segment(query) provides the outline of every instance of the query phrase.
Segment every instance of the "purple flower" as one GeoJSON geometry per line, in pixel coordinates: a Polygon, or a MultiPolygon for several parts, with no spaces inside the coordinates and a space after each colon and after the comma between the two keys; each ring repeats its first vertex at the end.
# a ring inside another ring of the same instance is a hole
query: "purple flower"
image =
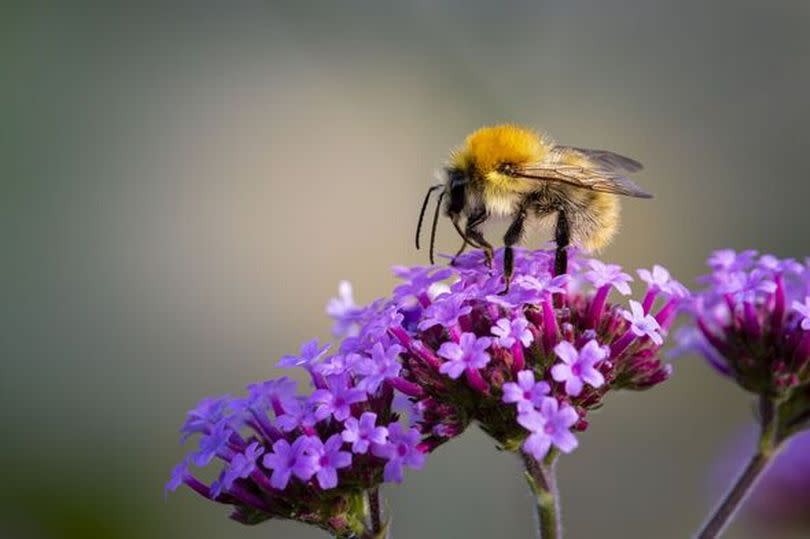
{"type": "Polygon", "coordinates": [[[722,271],[729,272],[743,270],[748,268],[758,253],[754,250],[749,250],[738,253],[732,249],[722,249],[714,252],[708,259],[708,263],[711,268],[716,271],[722,271]]]}
{"type": "Polygon", "coordinates": [[[553,366],[551,370],[552,377],[559,382],[565,382],[565,392],[571,396],[577,396],[581,393],[585,383],[594,388],[598,388],[604,384],[605,380],[601,372],[594,367],[609,356],[609,351],[599,345],[599,343],[594,339],[586,343],[578,353],[572,344],[566,341],[561,342],[553,349],[562,362],[553,366]]]}
{"type": "Polygon", "coordinates": [[[352,444],[352,451],[357,454],[365,454],[371,444],[385,444],[387,440],[388,434],[386,427],[376,425],[377,414],[370,412],[364,412],[361,416],[359,421],[353,417],[348,418],[344,424],[345,430],[341,433],[343,441],[352,444]]]}
{"type": "Polygon", "coordinates": [[[194,464],[200,467],[206,466],[213,458],[226,452],[228,448],[228,442],[233,431],[229,424],[225,420],[221,420],[213,429],[210,433],[200,438],[198,451],[192,454],[191,458],[194,464]]]}
{"type": "Polygon", "coordinates": [[[450,268],[436,269],[432,267],[418,267],[410,268],[399,266],[392,268],[395,275],[406,282],[397,286],[394,290],[393,296],[395,301],[401,302],[405,299],[422,296],[427,294],[433,284],[438,283],[445,280],[451,276],[453,272],[450,268]]]}
{"type": "Polygon", "coordinates": [[[766,272],[759,269],[755,269],[749,272],[738,271],[724,274],[717,273],[713,277],[716,284],[716,291],[721,294],[733,296],[737,301],[747,301],[752,302],[756,300],[758,294],[772,294],[776,289],[776,285],[771,275],[766,272]]]}
{"type": "Polygon", "coordinates": [[[343,442],[340,434],[334,434],[323,445],[316,437],[314,442],[318,468],[316,474],[317,480],[320,487],[325,490],[335,488],[338,484],[338,477],[337,470],[351,466],[352,461],[352,457],[351,453],[341,450],[343,442]]]}
{"type": "Polygon", "coordinates": [[[709,344],[699,329],[694,327],[682,327],[677,330],[675,334],[675,346],[671,348],[667,354],[668,357],[675,358],[694,352],[704,356],[709,365],[725,376],[730,376],[732,372],[727,362],[718,351],[709,344]]]}
{"type": "Polygon", "coordinates": [[[539,411],[533,410],[528,410],[518,415],[518,422],[531,433],[522,444],[523,449],[537,460],[541,460],[545,457],[552,445],[564,453],[569,453],[577,447],[578,443],[575,437],[570,431],[571,427],[578,421],[578,415],[572,406],[565,404],[560,408],[558,401],[552,397],[546,397],[541,404],[539,411]]]}
{"type": "Polygon", "coordinates": [[[738,255],[732,251],[718,251],[708,260],[713,272],[700,280],[708,286],[695,294],[689,310],[693,331],[681,334],[682,347],[700,351],[710,365],[748,391],[779,404],[777,431],[785,435],[806,428],[810,410],[810,340],[809,328],[810,299],[804,289],[806,276],[800,275],[792,260],[782,261],[770,255],[763,255],[754,263],[755,252],[748,251],[738,255]]]}
{"type": "Polygon", "coordinates": [[[302,345],[299,356],[289,355],[283,356],[278,363],[277,366],[282,368],[303,367],[308,369],[314,366],[322,356],[326,353],[330,346],[329,343],[320,348],[316,338],[302,345]]]}
{"type": "Polygon", "coordinates": [[[291,445],[284,439],[280,439],[273,444],[273,452],[265,455],[263,459],[264,466],[272,471],[270,482],[273,487],[281,490],[285,489],[292,475],[294,475],[303,481],[307,481],[318,471],[318,457],[316,451],[320,442],[317,438],[308,436],[300,436],[291,445]]]}
{"type": "Polygon", "coordinates": [[[247,447],[243,453],[237,453],[232,459],[229,466],[225,469],[217,484],[217,488],[212,487],[212,495],[215,499],[222,491],[228,491],[237,479],[246,478],[251,475],[256,468],[256,460],[264,453],[264,448],[257,442],[253,442],[247,447]]]}
{"type": "Polygon", "coordinates": [[[469,305],[464,305],[465,299],[463,296],[453,295],[446,295],[439,298],[424,311],[423,319],[418,325],[418,329],[425,330],[430,328],[436,325],[440,325],[446,328],[457,325],[459,317],[469,314],[472,309],[469,305]]]}
{"type": "Polygon", "coordinates": [[[403,480],[403,467],[406,466],[415,469],[419,469],[424,465],[425,455],[418,446],[421,438],[418,430],[414,428],[406,430],[398,423],[391,423],[388,427],[388,443],[383,445],[372,445],[372,451],[375,456],[388,460],[384,468],[384,480],[398,483],[403,480]]]}
{"type": "Polygon", "coordinates": [[[787,259],[781,260],[773,255],[767,254],[763,254],[757,262],[757,267],[772,273],[788,273],[801,274],[804,267],[793,259],[787,259]]]}
{"type": "Polygon", "coordinates": [[[320,421],[332,415],[339,421],[345,421],[351,414],[351,405],[366,400],[367,396],[365,391],[352,387],[349,376],[345,374],[331,376],[327,378],[328,389],[315,390],[309,399],[315,408],[315,418],[320,421]]]}
{"type": "Polygon", "coordinates": [[[631,323],[631,332],[638,337],[649,337],[655,344],[659,345],[663,344],[663,339],[660,333],[661,329],[660,325],[653,315],[645,315],[641,304],[632,300],[629,303],[632,311],[625,311],[622,313],[625,319],[631,323]]]}
{"type": "Polygon", "coordinates": [[[520,341],[523,346],[527,347],[533,342],[534,338],[533,334],[528,329],[529,322],[522,316],[510,321],[508,318],[500,318],[491,329],[492,334],[496,336],[498,344],[505,348],[510,348],[516,341],[520,341]]]}
{"type": "Polygon", "coordinates": [[[453,379],[457,379],[468,369],[479,369],[487,365],[490,360],[490,355],[485,351],[490,347],[492,340],[487,337],[478,338],[474,333],[463,333],[458,344],[451,341],[443,343],[436,354],[448,360],[441,365],[439,371],[453,379]]]}
{"type": "Polygon", "coordinates": [[[307,427],[312,427],[317,421],[311,407],[305,399],[300,397],[293,399],[289,399],[283,402],[282,406],[284,413],[277,417],[275,423],[284,432],[291,432],[300,426],[307,427]]]}
{"type": "Polygon", "coordinates": [[[620,266],[611,264],[606,264],[598,260],[593,259],[589,261],[590,270],[583,275],[589,281],[597,288],[609,285],[614,287],[617,291],[624,295],[629,295],[631,291],[630,287],[627,283],[632,281],[632,276],[622,272],[620,266]]]}
{"type": "Polygon", "coordinates": [[[333,334],[337,337],[352,336],[357,334],[359,323],[363,310],[358,308],[354,302],[352,291],[352,285],[347,281],[341,281],[339,284],[339,295],[329,301],[326,308],[326,314],[336,322],[333,328],[333,334]]]}
{"type": "Polygon", "coordinates": [[[515,280],[515,284],[520,288],[526,291],[530,291],[536,293],[538,297],[542,298],[555,293],[564,293],[565,287],[569,280],[569,276],[567,274],[556,276],[547,273],[538,275],[525,274],[519,277],[515,280]]]}
{"type": "Polygon", "coordinates": [[[201,400],[196,407],[189,411],[185,422],[180,430],[182,434],[181,442],[184,443],[189,436],[195,433],[204,433],[209,431],[213,426],[221,421],[225,415],[230,401],[230,395],[225,395],[220,397],[208,397],[201,400]]]}
{"type": "Polygon", "coordinates": [[[415,403],[408,396],[398,392],[394,396],[391,406],[393,412],[398,414],[409,426],[414,426],[423,420],[422,413],[423,406],[421,401],[415,403]]]}
{"type": "Polygon", "coordinates": [[[278,403],[282,403],[295,397],[297,389],[297,382],[285,376],[280,378],[249,385],[247,387],[249,394],[248,400],[250,404],[260,409],[267,403],[278,405],[278,403]]]}
{"type": "Polygon", "coordinates": [[[360,358],[359,354],[351,353],[346,354],[337,354],[326,359],[321,363],[312,368],[315,372],[324,376],[338,375],[347,373],[355,363],[360,358]]]}
{"type": "Polygon", "coordinates": [[[393,378],[399,375],[402,367],[398,359],[399,356],[404,350],[400,345],[391,345],[386,349],[381,342],[377,342],[373,347],[371,351],[372,358],[366,358],[356,363],[355,371],[364,377],[357,386],[370,394],[376,393],[381,385],[385,380],[393,378]]]}
{"type": "Polygon", "coordinates": [[[188,461],[184,459],[172,470],[169,481],[165,484],[164,493],[173,492],[184,482],[186,477],[189,475],[188,466],[188,461]]]}
{"type": "Polygon", "coordinates": [[[800,325],[803,330],[810,331],[810,296],[806,296],[804,300],[804,304],[798,301],[793,301],[791,305],[792,309],[797,312],[802,316],[800,325]]]}
{"type": "MultiPolygon", "coordinates": [[[[600,406],[604,394],[613,389],[646,389],[666,379],[670,372],[659,359],[659,346],[650,339],[638,339],[622,314],[622,305],[607,301],[611,287],[627,288],[627,278],[616,266],[584,265],[574,250],[569,250],[568,275],[553,276],[554,251],[515,250],[513,287],[502,297],[503,275],[486,266],[481,250],[458,258],[452,267],[395,269],[404,280],[392,296],[357,307],[348,282],[341,283],[339,294],[326,308],[336,322],[335,333],[343,337],[334,354],[315,340],[305,343],[298,354],[283,357],[280,365],[305,368],[313,388],[298,396],[294,382],[286,378],[251,384],[246,398],[209,399],[190,412],[183,433],[201,433],[200,444],[173,473],[167,488],[183,484],[204,497],[234,505],[233,519],[247,523],[269,518],[292,518],[318,526],[339,537],[351,535],[350,524],[364,520],[363,508],[354,503],[358,492],[377,487],[384,481],[401,481],[405,467],[421,468],[428,453],[459,435],[475,421],[501,445],[515,450],[515,435],[526,427],[524,450],[542,456],[554,445],[567,452],[577,446],[571,428],[586,429],[585,414],[600,406]],[[188,473],[186,463],[219,464],[218,479],[209,486],[188,473]],[[557,396],[565,385],[579,395],[566,397],[565,405],[550,397],[553,367],[564,384],[553,385],[557,396]],[[560,342],[575,343],[571,361],[550,365],[560,342]],[[599,362],[601,349],[589,340],[611,346],[611,359],[599,362]],[[583,275],[587,270],[603,286],[593,291],[583,275]],[[605,377],[599,391],[582,390],[586,384],[597,385],[599,372],[605,377]],[[293,488],[287,488],[293,477],[299,478],[293,488]]],[[[643,309],[667,329],[681,301],[672,295],[655,314],[653,307],[663,288],[675,286],[664,269],[653,268],[643,309]]],[[[774,284],[780,280],[767,272],[771,261],[763,260],[759,267],[774,284]]],[[[795,329],[799,316],[790,310],[785,325],[795,329]]],[[[495,268],[503,267],[504,250],[496,251],[495,268]]],[[[730,324],[740,315],[725,315],[730,324]]]]}
{"type": "Polygon", "coordinates": [[[568,274],[554,276],[547,274],[516,274],[509,292],[505,295],[501,295],[497,292],[503,287],[501,277],[492,280],[493,290],[487,291],[486,300],[494,304],[510,309],[519,308],[526,304],[536,304],[553,294],[564,293],[566,284],[570,281],[568,274]]]}
{"type": "Polygon", "coordinates": [[[689,292],[683,285],[673,279],[668,271],[660,265],[654,265],[652,270],[641,269],[637,272],[642,281],[646,282],[651,290],[659,291],[670,296],[681,298],[686,297],[689,292]]]}
{"type": "Polygon", "coordinates": [[[400,325],[405,318],[396,305],[383,305],[382,299],[368,306],[358,318],[358,327],[353,336],[346,337],[341,345],[340,350],[343,353],[353,352],[358,353],[365,353],[377,342],[387,338],[387,332],[390,327],[400,325]]]}
{"type": "Polygon", "coordinates": [[[516,403],[518,411],[522,412],[530,410],[541,405],[545,395],[550,394],[550,385],[544,381],[535,382],[535,374],[530,370],[523,370],[517,373],[517,383],[510,382],[503,384],[503,402],[508,403],[516,403]]]}

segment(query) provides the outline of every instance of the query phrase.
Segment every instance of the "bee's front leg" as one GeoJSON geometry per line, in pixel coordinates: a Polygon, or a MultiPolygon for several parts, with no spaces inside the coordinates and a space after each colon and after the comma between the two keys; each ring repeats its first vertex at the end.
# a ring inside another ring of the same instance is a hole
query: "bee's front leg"
{"type": "Polygon", "coordinates": [[[489,216],[485,209],[481,208],[469,216],[465,228],[465,233],[466,241],[475,247],[483,249],[485,256],[487,266],[491,271],[493,268],[493,247],[483,236],[478,227],[486,221],[489,216]]]}
{"type": "Polygon", "coordinates": [[[494,251],[493,246],[485,239],[480,231],[476,229],[470,229],[466,229],[467,237],[477,243],[484,252],[487,267],[491,270],[493,269],[494,251]]]}
{"type": "Polygon", "coordinates": [[[459,223],[459,219],[460,219],[458,215],[453,215],[451,220],[454,227],[458,234],[462,238],[463,242],[461,246],[451,261],[449,265],[455,266],[457,262],[457,258],[463,253],[468,245],[475,247],[479,247],[468,237],[462,229],[459,223]]]}
{"type": "Polygon", "coordinates": [[[504,253],[504,269],[505,289],[499,294],[505,295],[509,290],[514,270],[514,254],[513,245],[519,243],[523,236],[527,211],[524,205],[520,210],[513,221],[510,225],[504,237],[504,242],[505,246],[504,253]]]}

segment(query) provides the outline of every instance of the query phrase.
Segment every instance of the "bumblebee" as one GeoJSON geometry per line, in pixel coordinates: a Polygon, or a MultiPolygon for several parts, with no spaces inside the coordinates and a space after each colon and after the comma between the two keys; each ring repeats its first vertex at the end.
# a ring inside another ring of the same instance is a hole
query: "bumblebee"
{"type": "Polygon", "coordinates": [[[499,125],[479,129],[468,136],[462,146],[453,152],[444,171],[445,181],[429,188],[422,205],[416,232],[416,248],[420,248],[420,235],[423,218],[432,194],[439,191],[430,237],[430,259],[432,264],[438,216],[442,208],[464,242],[456,257],[469,245],[484,250],[488,266],[492,267],[493,247],[484,237],[480,227],[491,218],[507,218],[510,224],[503,239],[505,292],[509,290],[514,264],[513,246],[522,240],[527,226],[533,222],[555,222],[555,274],[561,274],[567,271],[566,247],[574,245],[589,251],[599,250],[610,242],[618,227],[620,209],[617,195],[644,198],[652,197],[626,177],[643,167],[638,161],[612,152],[558,145],[551,139],[532,130],[512,125],[499,125]]]}

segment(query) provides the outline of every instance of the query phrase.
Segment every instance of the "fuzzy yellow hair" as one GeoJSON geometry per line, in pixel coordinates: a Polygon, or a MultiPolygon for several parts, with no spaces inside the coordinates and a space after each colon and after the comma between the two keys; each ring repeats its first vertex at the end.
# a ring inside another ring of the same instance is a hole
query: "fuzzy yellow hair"
{"type": "Polygon", "coordinates": [[[473,165],[483,176],[495,170],[500,163],[509,163],[517,165],[540,161],[550,149],[552,143],[533,130],[513,125],[498,125],[479,129],[468,136],[462,148],[454,153],[452,157],[453,165],[463,169],[473,165]]]}

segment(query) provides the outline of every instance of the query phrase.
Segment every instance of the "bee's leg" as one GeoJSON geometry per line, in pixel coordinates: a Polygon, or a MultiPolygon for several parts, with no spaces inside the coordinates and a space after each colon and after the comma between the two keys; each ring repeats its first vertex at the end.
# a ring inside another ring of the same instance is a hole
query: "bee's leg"
{"type": "Polygon", "coordinates": [[[469,243],[466,238],[464,238],[461,246],[454,256],[450,263],[452,265],[456,265],[457,261],[456,259],[465,251],[467,246],[469,243]]]}
{"type": "Polygon", "coordinates": [[[477,227],[484,223],[488,217],[486,210],[481,209],[469,216],[465,228],[465,234],[467,242],[474,247],[483,249],[485,255],[488,268],[492,269],[493,265],[493,247],[483,236],[477,227]]]}
{"type": "Polygon", "coordinates": [[[456,215],[452,220],[453,225],[463,241],[462,245],[451,261],[451,265],[456,265],[456,259],[463,253],[466,248],[468,244],[474,247],[478,246],[469,239],[466,235],[459,224],[459,219],[456,215]]]}
{"type": "Polygon", "coordinates": [[[493,267],[493,259],[494,257],[493,252],[494,250],[492,245],[485,239],[480,231],[476,229],[471,229],[468,227],[466,231],[465,230],[468,239],[474,240],[469,243],[474,246],[476,242],[484,252],[487,266],[491,270],[493,267]]]}
{"type": "Polygon", "coordinates": [[[561,275],[567,273],[567,248],[570,243],[570,228],[568,218],[563,208],[559,208],[558,212],[555,233],[556,250],[555,255],[555,275],[561,275]]]}
{"type": "Polygon", "coordinates": [[[514,255],[513,246],[522,240],[527,212],[526,208],[521,208],[517,215],[509,227],[504,237],[504,270],[505,288],[500,295],[508,294],[514,269],[514,255]]]}

